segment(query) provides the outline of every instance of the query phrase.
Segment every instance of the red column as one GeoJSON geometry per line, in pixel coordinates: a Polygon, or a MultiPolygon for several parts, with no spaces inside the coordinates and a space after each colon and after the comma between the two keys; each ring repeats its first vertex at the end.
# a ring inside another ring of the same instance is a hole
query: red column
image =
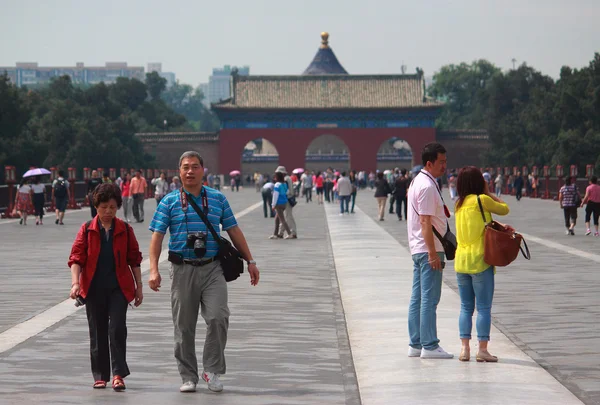
{"type": "Polygon", "coordinates": [[[5,166],[5,180],[8,186],[8,193],[9,199],[7,212],[4,213],[7,218],[12,218],[13,214],[12,213],[15,207],[14,203],[16,196],[16,191],[14,185],[16,181],[16,168],[13,166],[5,166]]]}
{"type": "Polygon", "coordinates": [[[75,209],[79,207],[76,205],[75,196],[75,191],[76,173],[76,169],[73,167],[69,167],[68,170],[68,177],[70,184],[70,195],[69,208],[71,209],[75,209]]]}

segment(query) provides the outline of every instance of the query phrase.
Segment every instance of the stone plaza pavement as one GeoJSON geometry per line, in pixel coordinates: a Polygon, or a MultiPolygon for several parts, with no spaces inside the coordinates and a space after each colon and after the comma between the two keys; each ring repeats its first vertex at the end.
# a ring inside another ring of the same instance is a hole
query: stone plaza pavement
{"type": "MultiPolygon", "coordinates": [[[[179,394],[180,379],[173,356],[172,327],[169,303],[168,262],[161,262],[162,290],[156,294],[145,285],[143,306],[128,311],[128,361],[132,374],[126,380],[128,388],[124,393],[91,389],[86,314],[65,300],[71,281],[65,261],[78,226],[89,218],[89,211],[68,212],[64,227],[56,226],[49,216],[44,227],[20,226],[14,221],[0,221],[2,244],[0,259],[0,375],[0,403],[107,403],[316,404],[472,404],[480,403],[549,404],[575,404],[579,403],[596,404],[599,398],[598,323],[597,264],[593,259],[542,245],[547,239],[574,251],[597,252],[600,241],[580,236],[566,238],[560,227],[560,211],[551,209],[551,203],[523,201],[511,215],[511,221],[542,241],[529,243],[535,259],[530,262],[519,260],[514,266],[499,271],[494,306],[495,323],[490,350],[501,358],[499,364],[462,363],[457,360],[425,360],[406,358],[407,342],[406,317],[412,268],[405,242],[405,224],[389,217],[385,222],[373,221],[375,202],[369,191],[360,192],[356,215],[338,216],[337,206],[300,203],[294,211],[299,229],[299,240],[268,240],[274,222],[263,218],[260,195],[249,189],[239,193],[226,192],[261,270],[261,283],[251,288],[247,275],[228,285],[231,316],[227,351],[228,373],[222,378],[226,390],[220,394],[209,393],[201,383],[197,394],[179,394]]],[[[460,345],[457,335],[458,300],[451,265],[444,271],[446,284],[438,313],[438,327],[443,347],[458,354],[460,345]]],[[[155,202],[146,200],[146,223],[133,225],[145,258],[150,236],[147,228],[155,202]]],[[[199,320],[196,350],[200,359],[205,329],[199,320]]]]}

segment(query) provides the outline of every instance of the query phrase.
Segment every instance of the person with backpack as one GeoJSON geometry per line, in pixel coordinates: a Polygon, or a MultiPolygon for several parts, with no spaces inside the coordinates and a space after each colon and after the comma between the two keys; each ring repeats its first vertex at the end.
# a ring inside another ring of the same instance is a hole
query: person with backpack
{"type": "Polygon", "coordinates": [[[69,188],[70,186],[68,180],[65,179],[65,175],[63,170],[58,170],[59,177],[53,181],[52,186],[52,197],[55,203],[55,213],[56,215],[55,224],[64,225],[63,221],[70,193],[69,192],[69,188]]]}
{"type": "Polygon", "coordinates": [[[137,308],[143,302],[141,267],[142,255],[132,227],[115,216],[122,203],[121,191],[115,184],[105,183],[97,187],[92,195],[92,203],[97,209],[97,217],[82,225],[74,241],[68,262],[71,272],[72,283],[70,297],[81,303],[85,303],[89,329],[91,366],[94,381],[93,389],[105,389],[112,373],[112,387],[116,392],[125,390],[124,378],[130,374],[126,359],[126,345],[127,335],[126,316],[128,305],[132,301],[137,308]]]}
{"type": "Polygon", "coordinates": [[[97,214],[96,208],[94,206],[92,196],[95,189],[103,182],[99,175],[98,170],[92,170],[91,177],[88,182],[87,195],[91,213],[91,218],[95,218],[97,214]]]}

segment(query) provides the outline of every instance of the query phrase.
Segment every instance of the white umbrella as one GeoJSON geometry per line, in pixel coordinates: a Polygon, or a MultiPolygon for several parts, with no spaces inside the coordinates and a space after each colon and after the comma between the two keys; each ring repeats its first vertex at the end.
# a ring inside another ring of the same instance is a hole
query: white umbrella
{"type": "Polygon", "coordinates": [[[26,178],[24,177],[29,177],[45,175],[51,174],[51,172],[46,169],[42,168],[36,168],[34,169],[29,170],[21,177],[26,178]]]}

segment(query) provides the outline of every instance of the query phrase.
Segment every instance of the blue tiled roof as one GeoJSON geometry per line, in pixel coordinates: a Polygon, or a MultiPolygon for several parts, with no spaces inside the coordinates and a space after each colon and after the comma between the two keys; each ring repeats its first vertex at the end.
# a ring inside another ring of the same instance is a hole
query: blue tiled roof
{"type": "Polygon", "coordinates": [[[348,73],[339,62],[331,48],[320,48],[314,58],[308,67],[303,73],[303,75],[312,75],[335,74],[348,74],[348,73]]]}
{"type": "Polygon", "coordinates": [[[322,39],[322,43],[320,48],[308,67],[303,73],[303,75],[348,74],[348,72],[342,67],[334,53],[328,44],[329,33],[323,32],[321,35],[322,39]]]}

